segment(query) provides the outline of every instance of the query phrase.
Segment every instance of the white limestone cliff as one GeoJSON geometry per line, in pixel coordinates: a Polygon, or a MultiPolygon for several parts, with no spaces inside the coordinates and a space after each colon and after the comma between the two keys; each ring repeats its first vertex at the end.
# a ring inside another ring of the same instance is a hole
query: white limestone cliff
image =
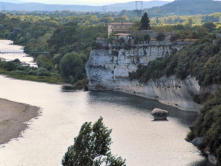
{"type": "Polygon", "coordinates": [[[201,89],[196,79],[189,77],[184,80],[179,80],[174,76],[168,77],[170,78],[163,77],[157,80],[150,80],[144,84],[134,80],[132,82],[129,78],[129,73],[137,70],[139,65],[148,65],[149,62],[157,58],[167,56],[165,55],[170,55],[174,48],[175,49],[180,50],[185,44],[172,44],[155,44],[139,46],[128,49],[121,48],[117,49],[110,48],[108,49],[96,49],[92,50],[86,67],[87,75],[89,82],[89,90],[110,90],[123,92],[135,95],[158,100],[159,101],[166,104],[175,106],[184,110],[193,111],[198,111],[200,107],[199,105],[193,102],[193,96],[200,93],[201,89]]]}

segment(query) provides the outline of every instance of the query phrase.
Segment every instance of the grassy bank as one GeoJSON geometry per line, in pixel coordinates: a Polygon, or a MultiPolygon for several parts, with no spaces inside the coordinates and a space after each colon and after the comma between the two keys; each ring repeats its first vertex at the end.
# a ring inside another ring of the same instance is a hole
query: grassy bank
{"type": "Polygon", "coordinates": [[[5,75],[11,78],[19,79],[24,80],[28,80],[32,81],[43,82],[55,84],[60,84],[64,83],[64,81],[59,75],[43,76],[31,75],[24,73],[16,71],[8,71],[2,68],[0,68],[0,73],[1,75],[5,75]]]}

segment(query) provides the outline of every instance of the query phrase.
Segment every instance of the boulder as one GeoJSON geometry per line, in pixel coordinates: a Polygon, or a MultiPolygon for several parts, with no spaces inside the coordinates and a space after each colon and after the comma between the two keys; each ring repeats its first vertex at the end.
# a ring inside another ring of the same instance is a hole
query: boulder
{"type": "Polygon", "coordinates": [[[205,138],[201,137],[196,137],[198,138],[193,139],[191,143],[195,146],[199,147],[199,146],[203,144],[203,139],[205,138]]]}
{"type": "Polygon", "coordinates": [[[168,111],[157,108],[155,108],[152,112],[153,117],[154,115],[154,120],[167,120],[167,117],[169,113],[168,112],[168,111]]]}

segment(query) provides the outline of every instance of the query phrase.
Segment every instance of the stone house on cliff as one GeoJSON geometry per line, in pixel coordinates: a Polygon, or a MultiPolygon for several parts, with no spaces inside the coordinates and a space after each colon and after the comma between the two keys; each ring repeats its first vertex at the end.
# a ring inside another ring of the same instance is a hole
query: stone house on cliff
{"type": "Polygon", "coordinates": [[[130,33],[130,29],[132,28],[133,24],[134,23],[128,23],[130,22],[125,23],[121,22],[114,22],[116,23],[112,23],[108,24],[108,37],[112,34],[116,34],[121,36],[122,34],[122,36],[129,35],[130,33]]]}

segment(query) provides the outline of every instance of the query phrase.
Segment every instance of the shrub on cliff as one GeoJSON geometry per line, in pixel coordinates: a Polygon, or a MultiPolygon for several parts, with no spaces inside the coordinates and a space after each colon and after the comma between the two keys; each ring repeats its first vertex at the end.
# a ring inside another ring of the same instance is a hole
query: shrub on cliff
{"type": "Polygon", "coordinates": [[[213,154],[217,157],[219,166],[221,165],[221,90],[220,88],[217,92],[208,99],[200,113],[194,125],[191,129],[191,131],[187,139],[190,141],[198,137],[203,137],[203,144],[199,147],[202,151],[206,148],[213,154]]]}
{"type": "Polygon", "coordinates": [[[63,166],[99,166],[103,165],[108,166],[125,166],[125,161],[120,157],[115,157],[112,155],[110,150],[111,140],[110,133],[111,135],[111,130],[104,126],[102,117],[98,121],[93,124],[87,122],[83,124],[80,131],[78,136],[74,139],[74,145],[70,146],[62,161],[63,166]]]}

